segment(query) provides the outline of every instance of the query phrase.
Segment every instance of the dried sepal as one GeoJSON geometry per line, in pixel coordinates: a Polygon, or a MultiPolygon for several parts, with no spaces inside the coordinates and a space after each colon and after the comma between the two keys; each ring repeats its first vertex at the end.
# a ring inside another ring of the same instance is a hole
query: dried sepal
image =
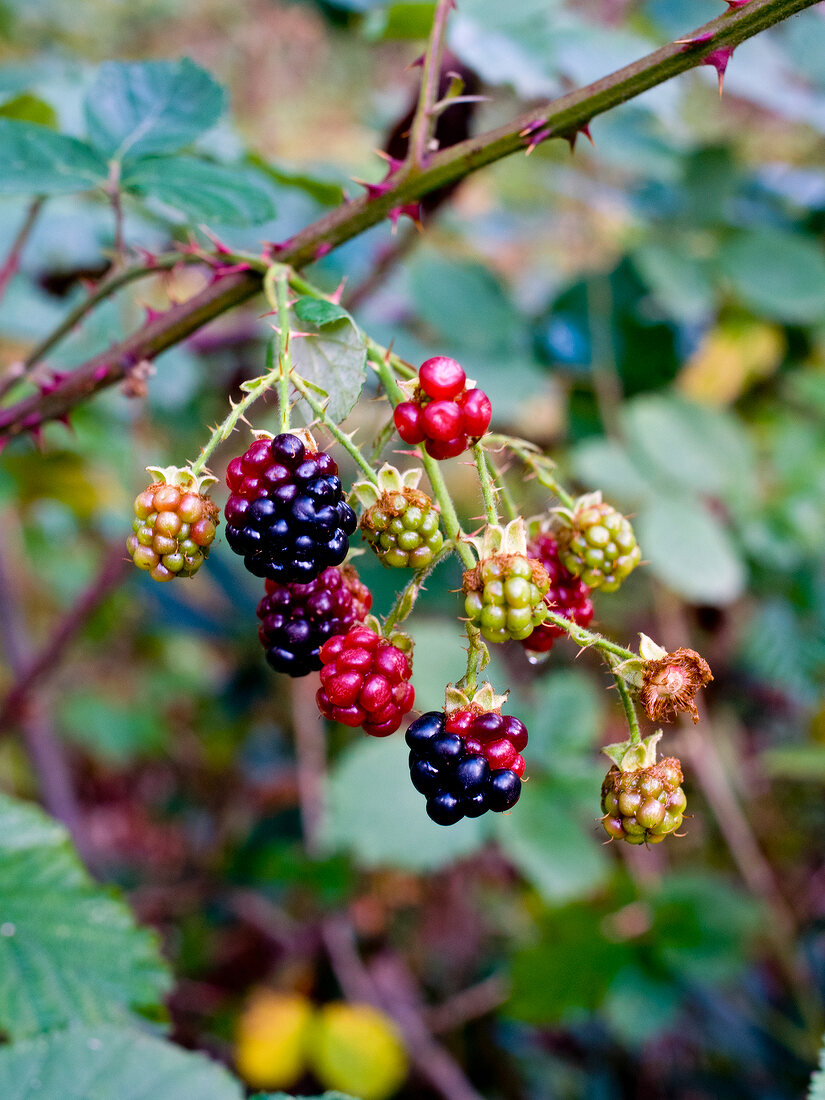
{"type": "Polygon", "coordinates": [[[681,647],[674,652],[647,661],[642,674],[642,681],[639,691],[639,699],[646,714],[653,721],[669,722],[674,720],[680,712],[690,713],[694,723],[700,721],[695,700],[696,693],[714,679],[708,664],[701,655],[690,649],[681,647]]]}

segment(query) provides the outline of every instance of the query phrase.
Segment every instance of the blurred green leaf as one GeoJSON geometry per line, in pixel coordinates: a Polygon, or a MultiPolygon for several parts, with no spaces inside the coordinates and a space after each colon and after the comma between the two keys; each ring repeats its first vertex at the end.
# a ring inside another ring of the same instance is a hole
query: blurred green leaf
{"type": "Polygon", "coordinates": [[[641,246],[632,254],[633,262],[641,276],[648,285],[661,306],[674,318],[686,321],[700,320],[712,312],[715,300],[709,262],[688,255],[682,242],[678,238],[665,241],[648,243],[641,246]]]}
{"type": "MultiPolygon", "coordinates": [[[[169,974],[159,955],[155,935],[137,928],[127,906],[91,882],[70,845],[65,830],[33,807],[0,795],[0,1001],[0,1025],[10,1036],[24,1036],[76,1022],[95,1024],[127,1017],[130,1008],[155,1008],[169,987],[169,974]]],[[[9,1096],[0,1086],[0,1095],[9,1096]]]]}
{"type": "Polygon", "coordinates": [[[329,782],[329,810],[324,832],[327,846],[349,849],[359,864],[365,867],[393,866],[413,871],[424,871],[442,867],[477,850],[484,842],[486,828],[481,819],[465,819],[450,828],[439,827],[426,814],[424,797],[411,786],[409,775],[408,750],[402,737],[383,739],[365,739],[347,749],[333,767],[329,782]]]}
{"type": "Polygon", "coordinates": [[[223,89],[206,71],[187,58],[176,61],[108,62],[100,66],[95,80],[86,96],[85,113],[90,141],[107,157],[123,160],[154,154],[174,152],[188,145],[217,122],[224,109],[225,101],[223,89]]]}
{"type": "Polygon", "coordinates": [[[732,497],[737,500],[751,492],[755,475],[755,458],[746,433],[734,415],[693,403],[668,394],[651,394],[638,397],[624,405],[621,411],[621,422],[628,449],[641,475],[663,478],[669,483],[695,493],[732,497]]]}
{"type": "Polygon", "coordinates": [[[400,2],[384,4],[373,9],[365,21],[364,32],[372,40],[386,39],[405,40],[428,37],[433,20],[435,5],[431,0],[410,0],[410,2],[400,2]]]}
{"type": "Polygon", "coordinates": [[[242,1100],[243,1089],[218,1063],[132,1029],[103,1025],[95,1028],[72,1028],[0,1049],[0,1095],[9,1100],[63,1100],[171,1100],[242,1100]]]}
{"type": "Polygon", "coordinates": [[[602,1010],[613,1031],[621,1041],[632,1049],[640,1046],[673,1027],[674,1021],[682,1002],[682,994],[677,985],[666,978],[652,975],[641,966],[628,966],[620,971],[611,982],[602,1005],[602,1010]]]}
{"type": "Polygon", "coordinates": [[[58,119],[54,108],[46,101],[29,93],[21,93],[21,94],[3,103],[0,107],[0,117],[14,119],[54,129],[58,129],[58,119]]]}
{"type": "Polygon", "coordinates": [[[653,486],[640,468],[635,463],[625,447],[616,441],[602,437],[594,437],[584,440],[570,451],[569,461],[576,478],[585,486],[598,486],[606,498],[620,505],[636,505],[654,492],[653,486]]]}
{"type": "Polygon", "coordinates": [[[46,126],[0,117],[0,152],[3,162],[3,171],[0,175],[0,194],[56,194],[87,190],[105,182],[108,172],[106,162],[86,143],[74,138],[55,133],[46,126]]]}
{"type": "Polygon", "coordinates": [[[605,713],[603,693],[597,688],[592,677],[579,669],[554,669],[536,681],[530,706],[530,716],[525,718],[530,734],[530,749],[538,761],[545,761],[549,772],[555,771],[554,765],[564,753],[583,753],[589,757],[603,728],[605,713]]]}
{"type": "Polygon", "coordinates": [[[145,157],[132,162],[124,174],[122,183],[125,190],[158,201],[183,213],[192,222],[206,221],[230,225],[257,225],[275,217],[274,191],[271,184],[258,171],[242,166],[228,166],[184,156],[170,157],[145,157]]]}
{"type": "Polygon", "coordinates": [[[761,228],[737,234],[721,248],[718,258],[718,267],[745,304],[759,315],[792,323],[811,323],[820,321],[825,313],[825,254],[817,243],[798,234],[774,228],[761,228]]]}
{"type": "MultiPolygon", "coordinates": [[[[554,904],[567,902],[591,893],[602,885],[608,876],[610,867],[594,824],[588,829],[561,787],[549,779],[535,778],[524,784],[520,801],[512,814],[498,815],[494,821],[495,834],[502,849],[509,859],[547,902],[554,904]]],[[[594,786],[594,808],[598,807],[598,781],[594,786]]]]}
{"type": "Polygon", "coordinates": [[[765,773],[774,778],[821,783],[825,780],[825,746],[820,744],[801,744],[777,747],[764,751],[760,756],[760,764],[765,773]]]}
{"type": "Polygon", "coordinates": [[[814,1073],[810,1083],[810,1089],[807,1095],[807,1100],[825,1100],[825,1043],[820,1053],[818,1070],[814,1073]]]}
{"type": "Polygon", "coordinates": [[[721,606],[731,603],[744,592],[746,580],[746,570],[740,554],[724,526],[700,501],[674,495],[656,497],[643,503],[634,522],[643,557],[656,577],[689,602],[721,606]]]}
{"type": "Polygon", "coordinates": [[[123,764],[139,756],[156,752],[164,743],[166,735],[165,722],[156,710],[124,701],[115,702],[104,698],[97,691],[72,693],[62,699],[59,708],[60,719],[68,734],[74,741],[103,759],[116,764],[123,764]]]}

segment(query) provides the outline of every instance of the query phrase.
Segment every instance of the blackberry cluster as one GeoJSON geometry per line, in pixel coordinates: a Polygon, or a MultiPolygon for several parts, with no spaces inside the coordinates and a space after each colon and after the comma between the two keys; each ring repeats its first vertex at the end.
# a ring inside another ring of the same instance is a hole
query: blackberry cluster
{"type": "Polygon", "coordinates": [[[492,416],[491,402],[483,390],[466,388],[466,373],[455,360],[440,356],[426,361],[419,369],[419,384],[413,400],[400,403],[394,410],[394,422],[400,438],[410,444],[424,443],[426,452],[435,459],[445,459],[455,457],[463,453],[471,442],[476,440],[487,432],[492,416]]]}
{"type": "Polygon", "coordinates": [[[539,561],[518,555],[495,555],[481,560],[476,568],[464,573],[465,611],[467,616],[480,630],[483,637],[490,642],[521,641],[531,636],[536,626],[544,621],[545,611],[544,596],[549,586],[548,576],[539,561]]]}
{"type": "Polygon", "coordinates": [[[219,520],[217,507],[206,498],[181,486],[157,482],[140,493],[134,503],[133,533],[127,540],[127,549],[137,567],[148,572],[154,580],[164,582],[179,577],[191,577],[196,574],[209,552],[209,548],[215,537],[219,520]]]}
{"type": "Polygon", "coordinates": [[[282,584],[266,579],[266,594],[258,605],[259,637],[266,652],[266,659],[274,670],[297,678],[321,669],[320,647],[331,637],[345,633],[357,622],[361,621],[371,609],[372,596],[351,566],[329,567],[307,584],[294,583],[282,584]]]}
{"type": "Polygon", "coordinates": [[[383,494],[376,503],[365,511],[360,526],[365,539],[383,563],[390,567],[424,569],[443,548],[443,536],[439,527],[439,518],[432,501],[426,494],[416,489],[406,488],[397,492],[383,494]]]}
{"type": "MultiPolygon", "coordinates": [[[[590,590],[580,578],[573,575],[564,565],[559,556],[558,542],[552,534],[542,534],[528,545],[528,556],[540,561],[547,573],[550,586],[544,597],[544,602],[547,608],[580,626],[587,627],[591,622],[594,612],[590,590]]],[[[547,621],[536,626],[528,638],[521,643],[529,651],[535,653],[546,653],[550,651],[556,639],[564,635],[563,630],[547,621]]]]}
{"type": "Polygon", "coordinates": [[[232,460],[227,468],[227,483],[231,493],[225,508],[227,542],[236,553],[243,555],[246,568],[256,576],[264,577],[282,584],[293,582],[307,583],[328,567],[343,562],[349,547],[349,537],[357,527],[356,515],[344,500],[336,463],[326,452],[308,452],[299,438],[291,433],[284,433],[272,439],[259,439],[241,456],[232,460]]]}
{"type": "Polygon", "coordinates": [[[410,749],[409,762],[412,785],[427,798],[426,810],[432,820],[443,826],[452,825],[465,817],[478,817],[488,811],[503,812],[512,808],[520,798],[524,762],[513,743],[502,732],[511,728],[519,743],[526,744],[526,731],[518,719],[505,719],[491,713],[478,715],[467,712],[465,734],[460,732],[452,714],[449,720],[442,711],[426,712],[408,727],[405,738],[410,749]],[[487,752],[491,744],[507,741],[511,765],[503,765],[495,753],[505,751],[487,752]],[[498,719],[494,737],[490,739],[481,719],[498,719]]]}
{"type": "Polygon", "coordinates": [[[591,589],[601,589],[606,592],[614,592],[641,560],[641,552],[630,522],[610,505],[600,501],[588,501],[583,498],[583,502],[575,510],[572,517],[572,527],[562,529],[559,537],[561,561],[568,571],[579,578],[591,589]]]}
{"type": "Polygon", "coordinates": [[[602,786],[603,827],[612,839],[622,839],[631,844],[658,843],[681,825],[686,805],[686,798],[682,788],[683,776],[680,761],[675,758],[666,758],[651,766],[631,771],[622,771],[615,766],[608,772],[602,786]]]}
{"type": "Polygon", "coordinates": [[[354,626],[346,634],[332,637],[321,647],[321,686],[316,695],[317,706],[325,717],[351,727],[361,726],[371,736],[383,737],[395,732],[414,703],[414,689],[409,680],[413,671],[408,656],[388,640],[365,626],[354,626]]]}

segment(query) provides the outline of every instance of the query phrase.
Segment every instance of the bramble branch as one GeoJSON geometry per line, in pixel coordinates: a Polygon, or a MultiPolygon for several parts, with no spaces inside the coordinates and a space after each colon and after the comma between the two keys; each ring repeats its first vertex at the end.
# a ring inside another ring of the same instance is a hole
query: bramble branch
{"type": "MultiPolygon", "coordinates": [[[[814,5],[818,0],[749,0],[685,36],[594,83],[524,112],[503,126],[427,156],[421,166],[408,163],[390,174],[384,186],[373,188],[355,200],[346,202],[290,239],[271,247],[271,259],[299,269],[436,189],[455,182],[493,162],[553,138],[570,139],[597,116],[690,69],[709,63],[723,51],[729,51],[762,31],[814,5]]],[[[40,427],[45,421],[65,416],[75,405],[123,379],[137,362],[153,358],[179,342],[216,317],[253,296],[260,290],[265,263],[252,270],[227,273],[200,293],[149,322],[125,340],[83,364],[47,394],[36,393],[0,411],[0,437],[11,437],[40,427]]]]}

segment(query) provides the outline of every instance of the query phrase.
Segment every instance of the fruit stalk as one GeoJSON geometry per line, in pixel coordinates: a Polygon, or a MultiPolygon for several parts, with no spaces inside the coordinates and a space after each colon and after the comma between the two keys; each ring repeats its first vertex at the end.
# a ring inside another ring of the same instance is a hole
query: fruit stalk
{"type": "Polygon", "coordinates": [[[499,523],[499,518],[496,500],[496,487],[493,482],[486,460],[484,451],[480,443],[476,443],[473,447],[475,462],[485,506],[488,523],[496,525],[499,523]]]}
{"type": "Polygon", "coordinates": [[[339,444],[345,449],[365,475],[374,484],[378,484],[377,472],[363,456],[358,448],[353,442],[328,415],[325,408],[311,391],[315,389],[326,396],[325,391],[319,389],[293,372],[291,382],[294,387],[301,395],[310,407],[317,421],[321,423],[339,444]]]}

